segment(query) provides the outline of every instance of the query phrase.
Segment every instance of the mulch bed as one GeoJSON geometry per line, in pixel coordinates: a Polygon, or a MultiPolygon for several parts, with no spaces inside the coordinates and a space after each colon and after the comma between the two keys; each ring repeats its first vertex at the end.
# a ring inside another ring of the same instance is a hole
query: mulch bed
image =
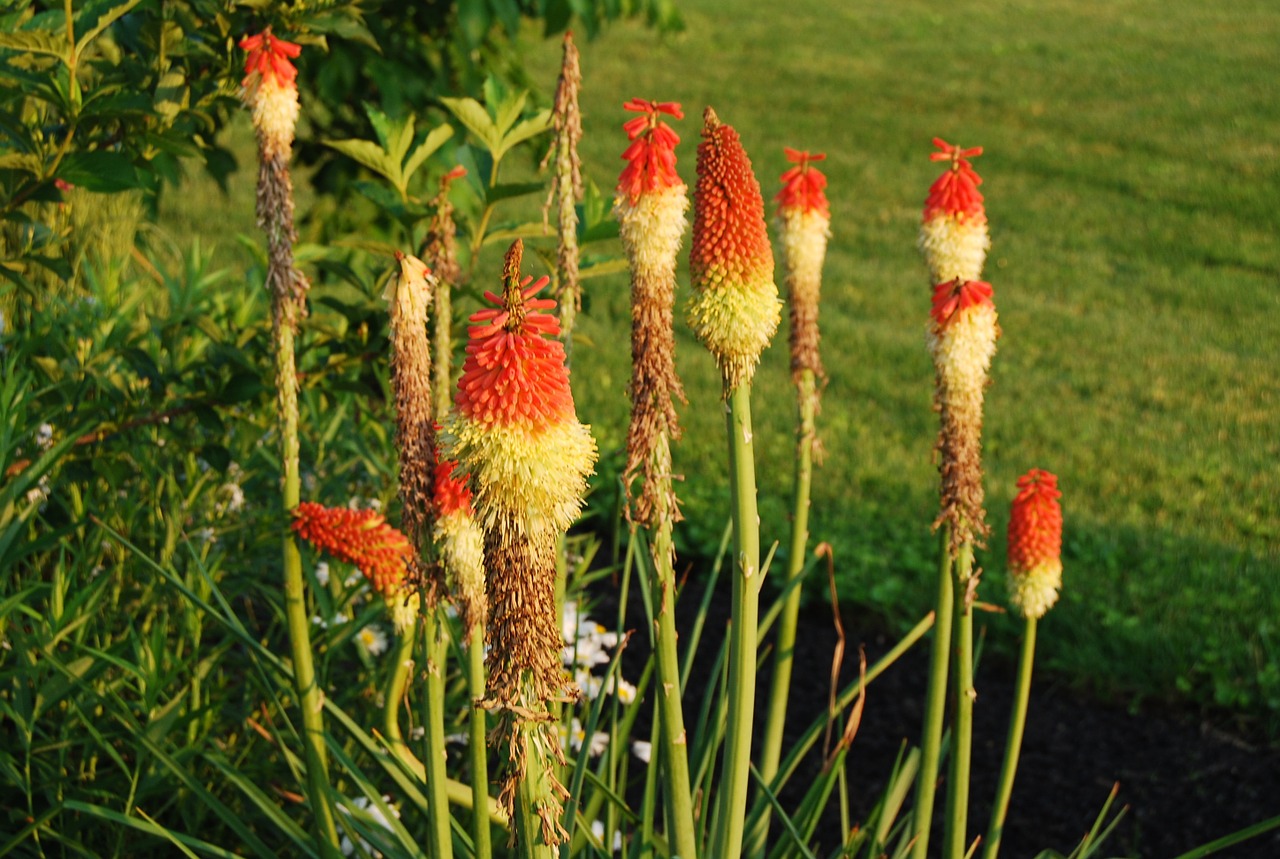
{"type": "MultiPolygon", "coordinates": [[[[1093,699],[1060,679],[1041,675],[1034,678],[1029,715],[1001,856],[1031,858],[1046,848],[1069,854],[1090,827],[1115,783],[1120,786],[1113,812],[1127,805],[1127,813],[1098,856],[1171,857],[1280,813],[1280,748],[1252,743],[1186,712],[1149,705],[1135,710],[1093,699]]],[[[859,731],[848,756],[855,811],[870,809],[884,785],[903,740],[918,744],[929,655],[927,638],[870,685],[859,731]]],[[[969,837],[984,831],[1001,761],[1012,699],[1014,666],[987,657],[977,674],[969,837]]],[[[804,609],[796,651],[788,745],[826,707],[832,654],[837,638],[829,606],[815,605],[804,609]]],[[[897,642],[872,624],[845,616],[846,648],[842,684],[856,678],[858,646],[864,645],[869,665],[897,642]]],[[[691,688],[703,688],[729,614],[730,596],[727,582],[715,594],[695,667],[691,688]]],[[[625,676],[636,677],[649,641],[638,591],[630,602],[627,624],[637,632],[624,658],[625,676]]],[[[1280,858],[1280,830],[1213,855],[1243,859],[1280,858]]],[[[678,620],[683,627],[696,611],[699,586],[691,582],[682,596],[678,620]]],[[[818,834],[824,853],[840,841],[839,816],[831,814],[818,834]]],[[[821,765],[818,748],[797,774],[793,783],[806,786],[821,765]]],[[[602,619],[611,616],[616,593],[598,592],[594,614],[602,619]]],[[[783,793],[782,802],[794,808],[803,788],[783,793]]],[[[945,802],[945,784],[938,792],[937,825],[945,802]]],[[[767,676],[762,672],[759,689],[767,690],[767,676]]]]}

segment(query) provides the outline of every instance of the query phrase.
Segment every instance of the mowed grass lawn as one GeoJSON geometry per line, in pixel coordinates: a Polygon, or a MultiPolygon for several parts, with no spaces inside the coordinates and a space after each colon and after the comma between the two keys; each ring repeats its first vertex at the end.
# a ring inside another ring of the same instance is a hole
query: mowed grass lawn
{"type": "MultiPolygon", "coordinates": [[[[1280,344],[1280,6],[1270,2],[904,2],[891,4],[798,0],[781,4],[687,0],[685,33],[664,38],[636,24],[616,25],[582,47],[585,173],[608,193],[621,166],[623,101],[634,96],[684,103],[680,171],[692,188],[701,110],[709,104],[740,132],[768,197],[776,192],[785,146],[825,152],[833,219],[823,302],[824,357],[830,376],[819,424],[828,455],[814,485],[814,539],[833,543],[843,601],[873,605],[899,621],[919,615],[931,600],[936,496],[931,365],[923,342],[930,290],[915,245],[921,203],[940,167],[928,160],[933,136],[987,150],[979,160],[993,241],[985,275],[994,286],[1003,332],[988,395],[985,454],[992,540],[978,562],[987,570],[980,597],[1003,605],[1004,527],[1015,478],[1033,465],[1057,472],[1064,492],[1066,585],[1061,604],[1042,624],[1042,661],[1095,688],[1160,698],[1180,691],[1203,703],[1280,712],[1280,404],[1275,373],[1280,344]]],[[[690,397],[678,459],[690,543],[704,547],[718,535],[727,508],[722,415],[712,361],[681,327],[678,360],[690,397]]],[[[628,311],[625,279],[591,281],[574,364],[576,397],[605,450],[620,446],[625,433],[628,311]]],[[[755,405],[764,534],[785,543],[794,415],[782,330],[757,375],[755,405]]],[[[530,41],[532,78],[550,90],[559,56],[558,43],[530,41]]],[[[1011,620],[996,618],[991,642],[1008,649],[1017,634],[1011,620]]]]}

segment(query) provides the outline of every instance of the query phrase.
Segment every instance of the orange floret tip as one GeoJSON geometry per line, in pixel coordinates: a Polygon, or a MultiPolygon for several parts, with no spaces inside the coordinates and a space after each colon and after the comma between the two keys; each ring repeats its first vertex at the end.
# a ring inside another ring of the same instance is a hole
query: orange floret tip
{"type": "Polygon", "coordinates": [[[260,74],[264,80],[274,79],[276,84],[283,86],[296,84],[297,68],[289,61],[298,57],[301,51],[301,45],[276,38],[268,28],[258,35],[246,37],[238,45],[247,52],[245,67],[246,78],[243,83],[247,86],[254,73],[260,74]]]}
{"type": "Polygon", "coordinates": [[[965,148],[950,145],[940,138],[934,138],[933,143],[940,151],[931,153],[930,160],[949,162],[946,171],[931,185],[924,209],[924,221],[940,216],[949,216],[985,220],[983,197],[977,188],[982,182],[981,177],[975,172],[969,159],[979,156],[983,151],[981,147],[965,148]]]}
{"type": "Polygon", "coordinates": [[[737,284],[771,278],[773,265],[772,250],[767,236],[762,195],[748,156],[735,129],[721,122],[709,107],[704,121],[703,140],[698,147],[695,213],[690,260],[691,276],[695,287],[706,288],[720,283],[737,284]]]}
{"type": "Polygon", "coordinates": [[[1010,571],[1016,574],[1030,571],[1047,564],[1060,563],[1063,519],[1059,499],[1062,494],[1057,485],[1058,477],[1052,473],[1041,469],[1032,469],[1017,480],[1018,492],[1012,504],[1008,536],[1008,559],[1010,571]]]}
{"type": "MultiPolygon", "coordinates": [[[[550,281],[545,276],[532,283],[528,277],[508,286],[501,297],[487,290],[483,297],[497,307],[482,309],[470,317],[469,341],[455,402],[461,415],[474,421],[504,425],[522,424],[537,429],[576,418],[563,344],[554,338],[560,333],[557,317],[546,312],[556,306],[555,300],[534,298],[550,281]]],[[[518,278],[518,256],[515,271],[518,278]]]]}
{"type": "Polygon", "coordinates": [[[367,577],[378,592],[384,595],[392,594],[400,587],[413,552],[410,542],[404,534],[387,523],[377,511],[326,507],[314,502],[302,502],[293,512],[292,530],[300,537],[337,559],[355,566],[367,577]]]}
{"type": "Polygon", "coordinates": [[[635,98],[624,104],[624,109],[643,114],[624,123],[623,127],[631,143],[621,157],[628,162],[620,176],[616,191],[627,196],[633,204],[644,193],[680,185],[681,181],[676,171],[676,158],[674,150],[681,138],[660,118],[663,114],[678,119],[684,119],[680,104],[672,102],[662,103],[635,98]]]}
{"type": "Polygon", "coordinates": [[[958,280],[936,284],[934,288],[932,306],[930,315],[939,331],[945,328],[961,313],[973,307],[984,305],[994,306],[992,286],[988,283],[976,280],[964,282],[958,280]]]}
{"type": "Polygon", "coordinates": [[[826,159],[826,155],[821,153],[816,154],[784,147],[784,152],[788,161],[795,165],[787,170],[781,175],[782,189],[775,198],[781,209],[820,214],[825,218],[830,218],[829,205],[825,192],[827,180],[824,174],[811,165],[826,159]]]}
{"type": "Polygon", "coordinates": [[[434,470],[434,501],[438,515],[443,517],[459,513],[472,515],[472,493],[465,479],[455,476],[456,462],[449,460],[439,459],[434,470]]]}

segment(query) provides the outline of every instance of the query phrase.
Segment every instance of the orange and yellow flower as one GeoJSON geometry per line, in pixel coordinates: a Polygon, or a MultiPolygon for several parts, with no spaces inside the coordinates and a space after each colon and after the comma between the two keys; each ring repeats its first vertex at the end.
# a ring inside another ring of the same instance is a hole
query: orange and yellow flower
{"type": "Polygon", "coordinates": [[[466,481],[455,474],[456,462],[440,459],[434,467],[434,536],[445,571],[449,588],[458,604],[465,629],[484,628],[487,614],[484,573],[483,535],[473,516],[472,495],[466,481]]]}
{"type": "Polygon", "coordinates": [[[680,138],[660,117],[684,118],[679,103],[662,103],[635,98],[624,104],[624,109],[644,114],[623,124],[630,143],[622,157],[628,162],[620,177],[614,207],[631,272],[632,332],[632,373],[628,392],[633,403],[627,441],[627,462],[624,472],[628,488],[639,473],[645,475],[640,495],[634,499],[633,521],[653,525],[660,510],[668,516],[677,516],[676,498],[671,490],[669,444],[680,432],[673,399],[683,399],[683,388],[675,369],[673,321],[678,254],[686,226],[687,188],[677,175],[675,151],[680,138]]]}
{"type": "Polygon", "coordinates": [[[817,154],[785,148],[786,159],[794,165],[781,175],[782,189],[775,198],[778,205],[775,221],[781,237],[790,316],[791,370],[796,378],[804,370],[811,370],[819,380],[825,375],[820,358],[818,319],[822,268],[830,232],[830,210],[825,191],[828,179],[812,164],[825,160],[825,154],[817,154]]]}
{"type": "Polygon", "coordinates": [[[982,147],[965,149],[951,145],[936,137],[933,142],[940,151],[931,154],[931,160],[948,162],[947,170],[931,185],[925,204],[919,242],[934,283],[978,280],[981,275],[990,241],[982,194],[977,190],[983,179],[974,171],[970,159],[982,154],[982,147]]]}
{"type": "Polygon", "coordinates": [[[1008,534],[1008,568],[1011,600],[1025,618],[1039,619],[1055,604],[1062,584],[1063,567],[1061,562],[1062,516],[1056,475],[1040,469],[1032,469],[1017,480],[1018,492],[1012,503],[1008,534]]]}
{"type": "Polygon", "coordinates": [[[773,256],[766,229],[762,193],[736,129],[721,122],[709,106],[704,113],[703,139],[698,148],[695,212],[690,260],[690,274],[694,293],[688,308],[688,320],[699,340],[713,353],[722,376],[724,395],[750,381],[763,351],[778,327],[781,303],[773,277],[773,256]]]}
{"type": "Polygon", "coordinates": [[[266,155],[270,157],[285,153],[291,148],[299,110],[298,96],[296,82],[297,70],[291,61],[300,55],[301,46],[275,37],[269,28],[260,34],[244,38],[239,44],[247,53],[244,78],[242,82],[242,98],[251,109],[254,126],[260,137],[266,155]]]}
{"type": "Polygon", "coordinates": [[[385,600],[398,629],[403,629],[409,620],[417,615],[418,595],[405,592],[405,577],[415,553],[407,537],[388,523],[380,513],[372,510],[354,510],[328,507],[312,502],[302,502],[292,512],[291,529],[300,537],[338,560],[355,566],[385,600]]]}

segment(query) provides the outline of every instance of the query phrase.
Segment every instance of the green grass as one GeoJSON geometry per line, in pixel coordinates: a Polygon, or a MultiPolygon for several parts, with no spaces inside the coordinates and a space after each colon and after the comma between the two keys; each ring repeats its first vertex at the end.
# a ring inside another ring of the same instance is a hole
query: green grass
{"type": "MultiPolygon", "coordinates": [[[[1002,604],[1003,527],[1015,477],[1034,465],[1060,474],[1066,520],[1064,603],[1043,622],[1043,660],[1096,688],[1162,697],[1180,688],[1207,704],[1278,708],[1280,692],[1275,645],[1280,560],[1278,400],[1272,365],[1280,335],[1280,220],[1274,205],[1280,118],[1272,84],[1280,73],[1280,11],[1268,3],[1126,2],[849,4],[804,0],[775,5],[695,1],[682,4],[688,31],[666,39],[633,25],[615,26],[582,49],[585,172],[607,191],[621,167],[623,100],[636,96],[684,103],[679,169],[692,186],[701,109],[708,104],[740,131],[768,197],[776,191],[784,145],[826,152],[833,216],[823,304],[824,356],[830,375],[819,426],[829,455],[814,486],[814,538],[834,543],[845,601],[868,603],[902,619],[927,607],[936,491],[932,369],[923,343],[929,288],[914,244],[921,203],[938,167],[927,160],[932,136],[987,150],[979,161],[994,241],[985,276],[993,283],[1004,332],[987,401],[986,458],[992,538],[983,598],[1002,604]]],[[[682,330],[677,359],[690,396],[676,466],[685,474],[686,537],[698,545],[717,532],[728,493],[720,450],[723,425],[712,361],[682,330]]],[[[620,445],[625,429],[627,290],[618,280],[591,282],[575,364],[579,410],[606,449],[620,445]]],[[[784,539],[791,467],[792,397],[787,383],[785,333],[781,331],[756,378],[756,409],[765,540],[784,539]]],[[[557,45],[531,43],[534,80],[554,80],[557,45]]]]}

